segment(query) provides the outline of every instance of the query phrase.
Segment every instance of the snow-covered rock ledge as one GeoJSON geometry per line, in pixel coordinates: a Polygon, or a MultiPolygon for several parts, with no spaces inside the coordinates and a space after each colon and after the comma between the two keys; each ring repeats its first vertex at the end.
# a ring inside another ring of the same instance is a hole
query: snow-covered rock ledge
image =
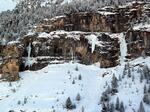
{"type": "MultiPolygon", "coordinates": [[[[61,59],[66,60],[76,60],[82,63],[86,64],[90,64],[98,62],[100,62],[101,67],[112,67],[118,65],[118,59],[119,51],[119,47],[118,38],[112,35],[113,36],[109,36],[109,34],[94,32],[96,33],[88,32],[74,31],[70,32],[61,30],[57,31],[55,31],[48,33],[43,32],[41,33],[37,33],[37,35],[34,34],[30,35],[30,34],[25,36],[24,38],[20,39],[21,43],[23,44],[25,48],[29,46],[29,43],[31,43],[31,57],[45,56],[56,57],[61,57],[61,59]],[[115,54],[113,53],[111,52],[115,52],[115,54]]],[[[29,55],[25,54],[23,56],[25,57],[29,55]]]]}

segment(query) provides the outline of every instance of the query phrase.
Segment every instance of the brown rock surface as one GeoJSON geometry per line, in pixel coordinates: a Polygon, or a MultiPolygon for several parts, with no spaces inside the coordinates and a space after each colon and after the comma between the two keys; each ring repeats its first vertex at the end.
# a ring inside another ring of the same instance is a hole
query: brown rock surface
{"type": "Polygon", "coordinates": [[[19,79],[19,71],[20,63],[22,63],[21,58],[22,60],[21,54],[22,56],[22,52],[21,49],[19,45],[21,44],[19,43],[12,43],[14,44],[9,44],[4,47],[3,50],[2,56],[3,58],[2,57],[3,61],[1,67],[2,76],[1,78],[7,81],[15,81],[19,79]]]}
{"type": "Polygon", "coordinates": [[[133,22],[139,19],[143,14],[147,14],[149,17],[149,8],[144,8],[144,3],[140,2],[138,3],[136,2],[131,5],[122,7],[111,8],[107,7],[100,9],[96,12],[81,12],[68,14],[50,19],[46,19],[42,20],[36,28],[35,34],[25,36],[19,40],[19,43],[9,44],[3,48],[0,52],[3,58],[3,62],[0,68],[1,68],[0,73],[2,73],[4,78],[11,81],[19,79],[19,71],[30,69],[31,70],[37,70],[42,68],[52,63],[60,63],[67,62],[71,60],[77,60],[81,63],[88,64],[92,64],[99,61],[101,67],[104,68],[113,67],[119,64],[119,55],[120,49],[119,42],[118,38],[113,38],[108,34],[96,33],[101,32],[118,33],[127,31],[126,36],[126,41],[128,45],[128,53],[127,58],[134,58],[140,56],[146,56],[144,55],[150,56],[150,32],[143,30],[131,30],[133,29],[127,30],[131,27],[130,22],[133,22]],[[98,40],[96,45],[93,53],[92,51],[92,44],[87,37],[93,34],[96,36],[98,40]],[[29,53],[28,48],[31,44],[31,51],[30,60],[28,59],[29,53]],[[26,63],[28,60],[32,62],[30,66],[26,63]],[[63,33],[58,31],[55,30],[65,30],[63,33]],[[43,33],[48,36],[43,36],[42,32],[43,33]],[[71,31],[81,31],[79,32],[73,32],[71,31]],[[70,32],[64,32],[68,30],[70,32]]]}
{"type": "Polygon", "coordinates": [[[107,7],[100,9],[96,12],[76,12],[69,14],[63,15],[65,16],[60,16],[50,19],[45,19],[39,23],[39,24],[36,29],[37,32],[49,32],[58,30],[73,31],[95,32],[107,32],[118,33],[122,32],[127,31],[130,26],[130,22],[134,22],[140,18],[141,16],[142,18],[142,14],[146,13],[148,16],[148,13],[149,9],[146,9],[144,6],[145,4],[141,2],[136,2],[131,5],[122,7],[107,8],[107,7]]]}
{"type": "Polygon", "coordinates": [[[126,40],[128,44],[128,53],[131,57],[135,58],[141,56],[150,56],[150,32],[142,30],[134,30],[132,29],[128,31],[126,36],[126,40]]]}
{"type": "Polygon", "coordinates": [[[29,44],[30,41],[31,45],[31,58],[36,61],[29,67],[25,67],[26,69],[35,70],[40,69],[46,66],[52,62],[57,63],[55,60],[62,61],[69,61],[74,59],[79,61],[80,63],[89,64],[99,62],[101,63],[101,67],[112,67],[118,65],[119,46],[119,43],[117,38],[112,38],[109,36],[105,34],[100,35],[102,34],[95,35],[100,43],[102,43],[102,45],[95,45],[95,48],[93,54],[91,51],[92,48],[90,47],[92,46],[87,37],[89,37],[92,33],[79,32],[74,34],[71,33],[73,32],[66,32],[59,34],[55,34],[58,32],[54,32],[54,34],[53,34],[48,37],[39,37],[38,34],[36,38],[33,34],[33,36],[26,36],[20,40],[23,44],[24,46],[23,58],[24,62],[26,61],[28,54],[27,48],[29,44]],[[73,35],[73,37],[69,37],[72,35],[73,35]],[[78,40],[77,38],[78,36],[78,40]]]}
{"type": "Polygon", "coordinates": [[[2,79],[9,81],[14,81],[19,80],[19,64],[16,62],[19,60],[15,59],[11,59],[7,61],[8,62],[3,63],[2,70],[2,79]]]}

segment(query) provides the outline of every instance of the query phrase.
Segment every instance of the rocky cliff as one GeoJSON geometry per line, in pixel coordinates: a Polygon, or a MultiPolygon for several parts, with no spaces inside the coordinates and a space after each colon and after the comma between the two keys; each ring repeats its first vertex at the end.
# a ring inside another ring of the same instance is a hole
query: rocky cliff
{"type": "Polygon", "coordinates": [[[132,29],[128,30],[127,35],[126,33],[126,38],[128,50],[128,58],[135,58],[141,56],[150,56],[150,29],[147,25],[147,27],[140,29],[132,29]]]}
{"type": "Polygon", "coordinates": [[[100,67],[103,68],[113,67],[119,65],[127,59],[135,58],[141,56],[150,56],[150,34],[149,25],[148,25],[141,29],[140,29],[132,25],[136,20],[136,24],[141,24],[142,19],[139,19],[145,14],[149,17],[149,10],[143,2],[138,3],[136,2],[131,5],[122,7],[105,7],[97,11],[99,12],[83,12],[67,14],[63,16],[56,17],[51,19],[46,19],[42,20],[36,28],[34,32],[30,33],[14,42],[10,42],[5,46],[0,46],[4,50],[0,50],[2,57],[2,61],[1,68],[2,78],[7,80],[12,81],[19,79],[19,71],[30,70],[36,70],[41,69],[49,64],[56,63],[62,63],[70,61],[76,61],[85,64],[91,64],[99,62],[100,67]]]}
{"type": "Polygon", "coordinates": [[[22,62],[22,49],[20,45],[22,44],[18,43],[15,43],[11,42],[11,44],[9,44],[3,48],[2,55],[3,53],[2,58],[1,72],[2,72],[1,78],[8,81],[15,81],[19,79],[19,68],[22,62]]]}
{"type": "Polygon", "coordinates": [[[74,31],[94,32],[108,32],[117,33],[127,31],[127,30],[130,26],[130,22],[135,21],[142,16],[143,12],[144,13],[149,11],[144,8],[144,3],[141,2],[139,3],[136,2],[131,5],[116,7],[105,7],[100,9],[96,12],[80,12],[67,14],[63,16],[59,16],[51,19],[45,19],[38,24],[37,31],[40,32],[49,32],[57,30],[74,31]]]}
{"type": "Polygon", "coordinates": [[[118,64],[119,48],[119,43],[117,38],[112,38],[109,36],[105,34],[100,33],[96,33],[76,32],[71,32],[58,31],[54,32],[49,33],[51,34],[45,33],[41,33],[37,35],[29,35],[20,40],[21,42],[24,46],[23,58],[25,63],[24,64],[28,69],[33,70],[41,69],[42,68],[48,64],[53,63],[67,62],[68,61],[75,60],[85,64],[90,64],[94,63],[99,62],[101,67],[110,67],[115,66],[118,64]],[[29,47],[30,44],[31,49],[30,58],[29,60],[28,57],[29,51],[25,48],[29,47]],[[31,65],[27,64],[27,59],[28,61],[30,60],[31,61],[31,65]]]}

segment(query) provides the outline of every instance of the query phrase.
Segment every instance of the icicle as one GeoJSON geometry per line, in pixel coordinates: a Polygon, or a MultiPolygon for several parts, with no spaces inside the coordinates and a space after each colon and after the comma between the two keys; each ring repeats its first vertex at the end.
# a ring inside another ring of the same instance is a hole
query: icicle
{"type": "Polygon", "coordinates": [[[30,58],[31,54],[31,44],[30,42],[27,48],[28,54],[26,65],[28,65],[30,68],[31,64],[31,56],[30,58]]]}
{"type": "Polygon", "coordinates": [[[72,61],[74,61],[74,57],[73,48],[71,46],[71,57],[72,61]]]}
{"type": "Polygon", "coordinates": [[[125,61],[125,57],[127,54],[127,45],[124,34],[122,33],[119,38],[120,42],[120,54],[121,52],[120,59],[120,64],[121,64],[125,61]]]}
{"type": "Polygon", "coordinates": [[[4,37],[2,40],[2,45],[6,45],[7,43],[6,39],[4,37]]]}
{"type": "Polygon", "coordinates": [[[92,41],[92,46],[91,53],[93,53],[95,49],[95,46],[97,37],[95,35],[91,35],[92,41]]]}

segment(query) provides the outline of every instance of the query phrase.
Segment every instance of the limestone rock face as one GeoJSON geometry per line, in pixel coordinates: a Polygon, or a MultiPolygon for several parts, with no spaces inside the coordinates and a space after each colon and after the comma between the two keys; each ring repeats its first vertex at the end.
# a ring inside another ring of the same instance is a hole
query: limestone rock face
{"type": "Polygon", "coordinates": [[[31,36],[26,36],[22,39],[20,40],[24,45],[23,59],[25,63],[24,64],[26,67],[26,69],[35,70],[40,69],[48,65],[48,64],[55,63],[67,62],[75,59],[79,60],[81,63],[90,64],[91,62],[89,58],[91,54],[91,48],[89,48],[90,45],[84,35],[80,34],[81,33],[73,35],[78,37],[78,39],[76,38],[70,37],[69,39],[69,34],[64,33],[62,34],[51,35],[50,37],[39,37],[37,34],[37,37],[31,36]],[[30,65],[30,67],[27,65],[26,65],[26,61],[28,57],[28,52],[26,48],[27,48],[30,42],[31,46],[31,52],[30,61],[33,60],[35,61],[30,65]],[[31,41],[28,41],[29,40],[31,41]]]}
{"type": "Polygon", "coordinates": [[[119,64],[120,46],[119,42],[118,37],[112,37],[110,36],[122,32],[126,32],[127,51],[128,53],[127,58],[135,58],[141,56],[150,56],[150,34],[149,30],[139,29],[141,30],[129,29],[133,26],[129,23],[139,20],[137,21],[141,22],[139,18],[141,18],[146,13],[148,17],[150,11],[148,7],[146,8],[144,3],[140,2],[136,2],[131,5],[123,7],[105,7],[100,9],[96,12],[76,12],[62,16],[57,17],[50,19],[45,19],[40,22],[37,26],[34,34],[29,34],[19,39],[19,42],[12,42],[5,46],[0,46],[0,56],[2,53],[2,64],[0,64],[0,74],[2,74],[2,78],[10,81],[14,81],[19,79],[19,71],[30,70],[37,70],[43,68],[49,64],[53,64],[62,63],[75,60],[81,63],[86,64],[91,64],[99,62],[101,68],[105,68],[117,66],[119,64]],[[99,33],[101,32],[108,32],[106,33],[99,33]]]}
{"type": "Polygon", "coordinates": [[[107,32],[118,33],[122,32],[127,31],[130,26],[130,22],[132,22],[138,20],[138,18],[142,17],[142,14],[147,13],[148,13],[148,9],[145,9],[144,7],[144,3],[136,2],[131,5],[132,6],[121,7],[107,8],[107,7],[100,9],[96,12],[77,12],[69,14],[63,15],[65,16],[60,16],[50,19],[46,19],[40,22],[36,29],[37,32],[49,32],[58,30],[73,31],[95,32],[107,32]]]}
{"type": "Polygon", "coordinates": [[[20,68],[24,68],[24,70],[30,69],[31,70],[37,70],[42,68],[52,63],[62,63],[75,60],[81,63],[86,64],[92,64],[98,62],[100,63],[100,66],[105,68],[108,67],[112,67],[118,65],[119,45],[118,39],[116,38],[112,38],[109,36],[105,34],[100,33],[96,34],[83,32],[66,32],[60,33],[56,31],[57,32],[50,33],[52,34],[47,33],[35,35],[28,35],[21,39],[20,38],[20,42],[23,46],[22,58],[22,62],[23,62],[20,68]],[[92,44],[91,35],[95,35],[96,39],[97,38],[96,42],[94,42],[94,50],[92,53],[92,44]],[[28,56],[29,53],[28,48],[30,44],[31,49],[30,54],[30,59],[28,56]],[[26,62],[31,62],[30,64],[26,62]]]}
{"type": "Polygon", "coordinates": [[[98,38],[103,42],[103,46],[101,46],[101,53],[100,51],[101,55],[100,59],[101,67],[105,68],[112,67],[113,67],[119,64],[119,60],[118,62],[119,56],[120,47],[119,45],[118,38],[109,38],[111,37],[105,34],[103,34],[102,37],[98,38]]]}
{"type": "Polygon", "coordinates": [[[132,29],[128,31],[126,36],[126,40],[128,44],[128,53],[130,57],[135,58],[141,56],[150,56],[150,33],[149,31],[135,30],[132,29]]]}
{"type": "Polygon", "coordinates": [[[20,54],[19,51],[18,47],[15,45],[8,45],[8,47],[7,45],[5,49],[4,47],[3,54],[3,55],[5,59],[13,57],[19,57],[20,54]]]}
{"type": "MultiPolygon", "coordinates": [[[[68,15],[62,16],[56,19],[47,20],[43,20],[37,28],[36,30],[39,32],[44,32],[42,31],[49,32],[54,31],[60,29],[58,30],[73,31],[77,31],[94,32],[100,32],[98,31],[105,32],[120,32],[124,30],[124,28],[122,27],[119,28],[120,24],[118,20],[117,19],[120,15],[116,13],[112,13],[106,16],[98,13],[82,12],[78,13],[73,13],[68,15]]],[[[127,22],[127,19],[123,18],[125,20],[121,22],[127,22]]]]}

